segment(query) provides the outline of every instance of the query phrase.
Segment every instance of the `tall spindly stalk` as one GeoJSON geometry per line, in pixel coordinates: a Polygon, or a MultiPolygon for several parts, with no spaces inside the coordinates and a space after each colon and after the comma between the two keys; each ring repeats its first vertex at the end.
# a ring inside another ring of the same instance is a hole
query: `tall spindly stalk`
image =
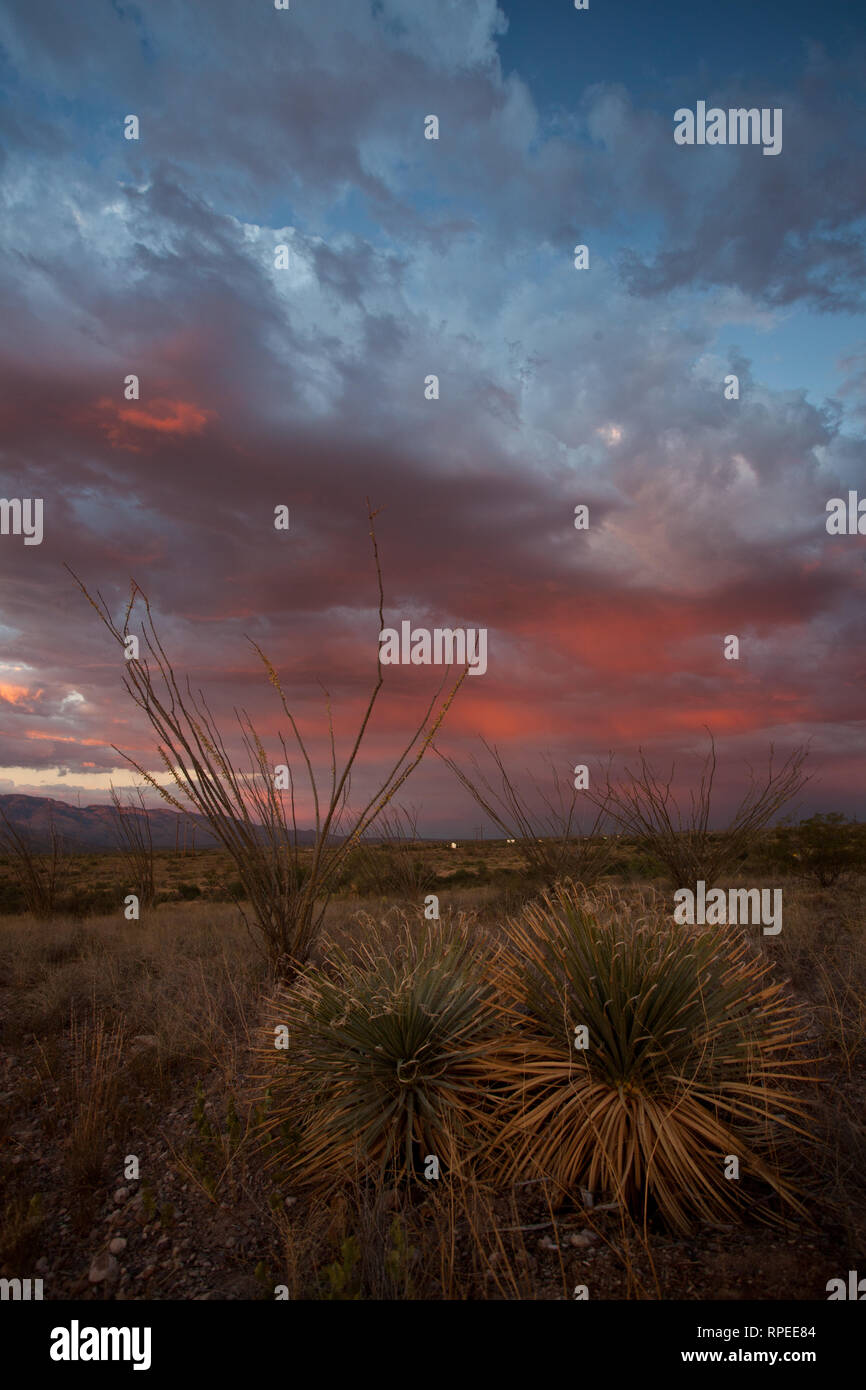
{"type": "Polygon", "coordinates": [[[585,795],[616,822],[621,830],[664,865],[675,885],[688,887],[703,879],[708,888],[745,856],[759,834],[800,791],[810,779],[803,770],[809,749],[805,746],[796,747],[781,764],[775,763],[774,748],[770,747],[766,771],[759,775],[749,768],[749,783],[727,825],[717,830],[710,829],[717,758],[712,734],[697,788],[690,791],[687,805],[681,805],[672,789],[675,765],[666,776],[651,766],[641,751],[638,770],[626,769],[626,780],[616,783],[608,773],[596,790],[588,790],[585,795]]]}
{"type": "Polygon", "coordinates": [[[49,919],[55,915],[61,891],[68,877],[69,865],[53,816],[49,814],[49,846],[46,853],[40,852],[27,829],[18,828],[4,810],[0,807],[0,852],[9,856],[27,910],[37,919],[49,919]]]}
{"type": "Polygon", "coordinates": [[[115,827],[119,847],[130,880],[129,888],[138,897],[141,907],[150,908],[155,900],[154,853],[150,821],[142,793],[137,790],[137,805],[132,797],[126,805],[116,789],[112,786],[110,795],[114,811],[115,827]]]}
{"type": "Polygon", "coordinates": [[[434,749],[481,808],[508,839],[513,839],[523,857],[528,873],[547,887],[566,877],[590,887],[610,868],[615,843],[600,832],[605,820],[605,808],[600,804],[587,833],[582,832],[578,822],[579,796],[586,795],[565,784],[554,763],[549,766],[549,789],[530,778],[531,790],[526,790],[507,769],[497,748],[481,740],[492,764],[490,772],[485,770],[473,754],[470,772],[465,771],[456,760],[434,749]]]}
{"type": "MultiPolygon", "coordinates": [[[[251,642],[280,701],[291,730],[289,742],[279,734],[280,757],[272,762],[247,712],[235,711],[248,770],[242,773],[201,692],[194,693],[188,678],[179,680],[158,635],[147,596],[134,581],[122,622],[116,623],[102,594],[93,597],[71,569],[70,573],[119,646],[126,648],[136,604],[141,604],[140,659],[126,660],[123,684],[134,703],[144,712],[157,738],[157,755],[169,777],[173,792],[134,759],[115,749],[167,803],[186,814],[191,803],[230,855],[253,913],[253,925],[278,971],[291,975],[308,957],[345,859],[421,761],[469,669],[465,668],[444,696],[449,669],[431,698],[418,725],[366,802],[358,810],[347,810],[350,780],[384,681],[378,645],[375,680],[347,756],[338,762],[330,695],[324,690],[329,737],[330,767],[326,780],[317,773],[273,664],[255,642],[251,642]],[[296,816],[296,775],[289,749],[293,747],[311,796],[314,813],[314,842],[307,858],[301,855],[296,816]],[[278,787],[275,769],[280,763],[288,769],[288,787],[278,787]]],[[[384,629],[384,592],[372,509],[367,508],[378,587],[379,633],[384,629]]]]}

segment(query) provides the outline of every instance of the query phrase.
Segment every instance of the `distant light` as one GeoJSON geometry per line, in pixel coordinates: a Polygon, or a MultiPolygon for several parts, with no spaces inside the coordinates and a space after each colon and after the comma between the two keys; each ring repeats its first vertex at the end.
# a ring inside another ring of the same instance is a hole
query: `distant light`
{"type": "Polygon", "coordinates": [[[458,848],[456,842],[451,842],[450,848],[454,849],[458,848]]]}

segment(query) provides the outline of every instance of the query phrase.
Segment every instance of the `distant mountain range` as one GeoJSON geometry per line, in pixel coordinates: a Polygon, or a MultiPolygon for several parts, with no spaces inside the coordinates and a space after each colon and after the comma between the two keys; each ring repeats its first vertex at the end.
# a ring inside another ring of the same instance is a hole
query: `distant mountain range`
{"type": "MultiPolygon", "coordinates": [[[[111,804],[78,807],[53,798],[10,794],[0,796],[0,811],[35,850],[50,848],[52,823],[64,849],[74,851],[110,850],[119,848],[114,808],[111,804]]],[[[219,844],[203,817],[193,814],[186,815],[166,809],[156,808],[146,810],[154,849],[173,849],[178,845],[191,847],[193,831],[196,849],[214,848],[219,844]]],[[[312,830],[297,830],[299,845],[311,845],[316,837],[312,830]]],[[[0,815],[0,838],[3,830],[3,819],[0,815]]],[[[128,814],[143,814],[137,811],[128,814]]]]}

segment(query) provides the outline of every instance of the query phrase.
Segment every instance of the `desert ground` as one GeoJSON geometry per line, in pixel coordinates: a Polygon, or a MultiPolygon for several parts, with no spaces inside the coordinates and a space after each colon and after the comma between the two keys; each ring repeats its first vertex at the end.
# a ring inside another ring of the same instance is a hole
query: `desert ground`
{"type": "MultiPolygon", "coordinates": [[[[866,1069],[866,931],[862,874],[847,873],[831,886],[770,868],[758,845],[736,880],[756,887],[784,883],[784,929],[775,937],[751,930],[749,951],[764,956],[800,1013],[809,1081],[799,1084],[806,1117],[787,1163],[799,1195],[799,1208],[765,1220],[761,1196],[731,1220],[696,1221],[688,1232],[672,1229],[652,1207],[636,1214],[609,1192],[560,1188],[543,1177],[443,1172],[438,1182],[376,1181],[347,1163],[343,1180],[320,1185],[281,1164],[281,1132],[265,1122],[267,1085],[272,1077],[276,982],[235,898],[239,891],[228,857],[216,851],[156,853],[156,905],[129,922],[118,905],[126,891],[122,858],[112,854],[70,855],[59,911],[42,922],[21,911],[10,859],[0,862],[0,1113],[0,1275],[42,1278],[45,1299],[566,1299],[581,1285],[601,1299],[826,1299],[826,1281],[855,1267],[866,1246],[866,1069]]],[[[454,926],[481,951],[494,949],[506,921],[521,915],[537,890],[520,862],[519,846],[485,841],[413,845],[417,892],[397,880],[387,892],[393,848],[373,847],[330,902],[315,959],[406,931],[424,934],[454,926]],[[439,897],[440,921],[423,918],[426,894],[439,897]]],[[[651,860],[622,840],[602,890],[624,921],[640,915],[649,895],[671,896],[651,860]]]]}

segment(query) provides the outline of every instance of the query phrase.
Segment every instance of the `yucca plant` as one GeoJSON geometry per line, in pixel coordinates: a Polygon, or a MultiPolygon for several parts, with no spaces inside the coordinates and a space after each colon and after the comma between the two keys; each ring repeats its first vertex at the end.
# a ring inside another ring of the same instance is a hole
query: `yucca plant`
{"type": "Polygon", "coordinates": [[[696,1220],[731,1220],[750,1179],[759,1178],[793,1208],[801,1205],[774,1160],[779,1136],[799,1132],[804,1106],[790,1089],[800,1070],[797,1050],[805,1030],[799,1011],[741,935],[731,930],[681,928],[658,908],[638,920],[606,909],[572,885],[564,885],[529,905],[518,920],[509,922],[499,977],[503,1008],[513,1038],[497,1059],[494,1078],[509,1089],[496,1150],[508,1173],[535,1171],[545,1174],[565,1192],[581,1186],[608,1193],[645,1222],[653,1208],[673,1229],[688,1231],[696,1220]],[[726,1156],[738,1156],[742,1181],[724,1178],[726,1156]]]}
{"type": "Polygon", "coordinates": [[[496,1017],[482,951],[463,924],[411,928],[404,917],[396,946],[382,937],[358,947],[353,955],[334,947],[322,965],[309,966],[271,1002],[273,1024],[288,1026],[288,1049],[267,1048],[267,1081],[272,1101],[265,1128],[274,1144],[273,1160],[291,1180],[327,1184],[358,1175],[400,1181],[413,1176],[422,1180],[427,1155],[437,1156],[442,1176],[465,1164],[478,1137],[478,1120],[487,1078],[486,1062],[495,1045],[496,1017]],[[293,1150],[282,1151],[278,1137],[291,1127],[293,1150]]]}

